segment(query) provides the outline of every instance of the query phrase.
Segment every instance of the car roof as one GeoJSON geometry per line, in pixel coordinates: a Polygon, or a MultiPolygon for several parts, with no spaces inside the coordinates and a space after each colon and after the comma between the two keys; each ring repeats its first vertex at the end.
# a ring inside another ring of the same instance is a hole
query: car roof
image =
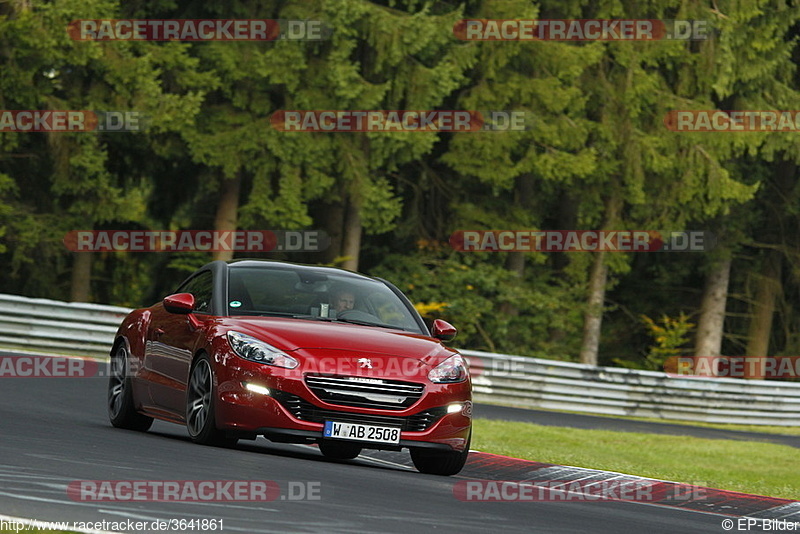
{"type": "Polygon", "coordinates": [[[380,280],[360,273],[335,267],[312,265],[302,264],[272,260],[248,259],[238,259],[226,262],[229,268],[246,268],[246,267],[286,269],[297,270],[304,270],[318,272],[322,272],[355,278],[373,281],[378,281],[380,280]]]}
{"type": "Polygon", "coordinates": [[[302,263],[294,263],[286,261],[268,260],[242,259],[237,259],[226,262],[230,268],[247,267],[286,268],[299,270],[320,271],[324,271],[339,274],[349,274],[361,278],[370,278],[369,276],[359,273],[336,267],[331,267],[323,265],[310,265],[302,263]]]}

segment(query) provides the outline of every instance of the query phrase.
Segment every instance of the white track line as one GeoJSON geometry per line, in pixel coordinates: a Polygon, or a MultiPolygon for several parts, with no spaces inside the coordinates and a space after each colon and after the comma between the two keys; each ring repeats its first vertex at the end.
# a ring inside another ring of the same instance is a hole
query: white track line
{"type": "Polygon", "coordinates": [[[406,465],[397,463],[382,459],[374,458],[369,456],[363,455],[359,455],[356,459],[367,460],[380,464],[401,468],[407,470],[412,470],[415,468],[406,465]]]}

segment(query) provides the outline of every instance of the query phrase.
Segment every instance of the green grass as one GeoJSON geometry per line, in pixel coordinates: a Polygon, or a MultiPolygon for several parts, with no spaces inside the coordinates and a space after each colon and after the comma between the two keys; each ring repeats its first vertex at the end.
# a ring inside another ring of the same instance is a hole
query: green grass
{"type": "Polygon", "coordinates": [[[472,447],[476,450],[542,462],[612,471],[715,488],[769,496],[800,500],[800,478],[797,473],[800,462],[800,449],[777,444],[704,439],[691,437],[550,427],[526,423],[475,419],[472,447]]]}
{"type": "MultiPolygon", "coordinates": [[[[610,415],[602,414],[594,414],[562,410],[542,410],[543,411],[550,411],[558,413],[565,413],[636,421],[674,424],[735,431],[754,432],[795,436],[800,436],[800,426],[789,427],[783,426],[753,425],[722,424],[666,419],[629,416],[610,415]]],[[[528,406],[517,406],[524,409],[532,409],[528,406]]],[[[537,410],[541,410],[540,408],[534,408],[537,410]]]]}

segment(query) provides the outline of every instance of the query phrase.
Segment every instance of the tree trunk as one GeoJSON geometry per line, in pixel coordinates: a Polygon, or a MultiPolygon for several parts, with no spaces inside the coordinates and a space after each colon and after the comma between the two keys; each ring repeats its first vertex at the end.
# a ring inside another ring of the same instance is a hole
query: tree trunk
{"type": "Polygon", "coordinates": [[[357,271],[358,269],[362,231],[360,207],[355,204],[352,199],[347,202],[347,209],[344,219],[344,223],[342,245],[342,255],[346,258],[342,264],[342,268],[357,271]]]}
{"type": "Polygon", "coordinates": [[[92,253],[88,252],[76,252],[71,254],[73,255],[73,264],[71,276],[71,282],[70,301],[75,302],[89,302],[90,300],[92,257],[92,253]]]}
{"type": "MultiPolygon", "coordinates": [[[[556,228],[560,230],[574,230],[577,225],[577,219],[578,201],[564,188],[559,194],[556,228]]],[[[550,262],[552,266],[552,271],[556,278],[564,280],[570,280],[566,270],[570,262],[570,254],[574,254],[567,252],[556,252],[550,254],[550,262]]],[[[562,328],[548,327],[548,343],[553,344],[559,344],[564,342],[570,334],[562,328]]]]}
{"type": "MultiPolygon", "coordinates": [[[[765,262],[762,271],[758,276],[755,300],[752,309],[752,314],[749,326],[746,354],[747,358],[764,358],[768,356],[770,338],[776,300],[781,290],[781,268],[782,254],[776,250],[769,250],[766,254],[765,262]]],[[[759,366],[744,365],[745,378],[764,379],[763,367],[759,366]]]]}
{"type": "MultiPolygon", "coordinates": [[[[237,229],[239,200],[241,184],[241,175],[238,171],[234,178],[228,179],[223,178],[221,184],[220,199],[216,213],[214,229],[219,232],[234,231],[237,229]]],[[[218,260],[229,261],[233,259],[234,251],[232,250],[214,251],[213,256],[214,260],[218,260]]]]}
{"type": "Polygon", "coordinates": [[[580,362],[597,366],[602,323],[602,318],[608,270],[605,261],[605,252],[601,251],[596,253],[595,259],[590,273],[588,303],[587,309],[584,315],[584,325],[583,338],[580,355],[580,362]]]}
{"type": "MultiPolygon", "coordinates": [[[[560,192],[558,201],[557,224],[557,229],[562,230],[572,230],[576,228],[578,217],[578,208],[579,202],[574,198],[574,194],[565,189],[560,192]]],[[[551,261],[557,276],[563,276],[565,270],[570,262],[570,252],[557,252],[551,254],[551,261]]]]}
{"type": "MultiPolygon", "coordinates": [[[[525,256],[523,252],[512,251],[507,253],[505,264],[505,268],[509,271],[514,272],[519,278],[521,283],[525,268],[525,256]]],[[[500,314],[507,316],[518,316],[519,310],[509,302],[502,302],[498,309],[500,314]]]]}
{"type": "Polygon", "coordinates": [[[513,272],[520,277],[524,276],[526,260],[525,259],[525,252],[512,251],[507,253],[505,264],[506,270],[513,272]]]}
{"type": "MultiPolygon", "coordinates": [[[[695,359],[705,358],[712,361],[720,356],[724,329],[727,295],[732,261],[729,256],[714,263],[711,270],[707,276],[702,301],[700,318],[698,322],[698,326],[695,349],[695,359]]],[[[711,374],[716,375],[714,364],[711,374]]]]}
{"type": "Polygon", "coordinates": [[[345,214],[344,207],[342,202],[328,203],[322,204],[320,220],[329,238],[329,247],[323,252],[324,263],[334,263],[335,260],[342,255],[342,245],[343,241],[342,230],[344,226],[344,220],[345,214]]]}
{"type": "MultiPolygon", "coordinates": [[[[515,205],[520,207],[524,210],[529,210],[532,199],[534,195],[533,186],[533,178],[531,174],[527,173],[518,177],[515,185],[514,200],[515,205]]],[[[515,273],[521,280],[524,274],[526,263],[525,252],[513,251],[508,253],[505,262],[505,268],[510,271],[515,273]]],[[[499,313],[510,316],[518,316],[518,310],[508,302],[504,302],[499,307],[499,313]]]]}
{"type": "MultiPolygon", "coordinates": [[[[757,274],[755,298],[751,311],[746,352],[747,358],[767,358],[776,301],[782,290],[781,282],[783,256],[781,250],[767,249],[764,254],[761,272],[757,274]]],[[[795,197],[797,163],[790,159],[780,159],[774,167],[774,179],[765,190],[765,199],[766,207],[770,212],[783,215],[760,234],[761,239],[768,243],[782,248],[789,239],[780,229],[792,227],[791,207],[787,204],[795,197]]],[[[748,362],[744,367],[744,378],[764,379],[764,369],[760,366],[752,365],[748,362]]]]}
{"type": "MultiPolygon", "coordinates": [[[[580,362],[592,365],[598,365],[599,346],[601,339],[602,320],[608,274],[608,268],[606,264],[604,251],[595,252],[595,258],[590,271],[587,308],[584,317],[584,327],[582,343],[580,353],[580,362]]],[[[606,204],[605,220],[603,226],[603,230],[613,229],[618,223],[623,206],[622,195],[616,184],[612,184],[612,190],[606,204]]]]}

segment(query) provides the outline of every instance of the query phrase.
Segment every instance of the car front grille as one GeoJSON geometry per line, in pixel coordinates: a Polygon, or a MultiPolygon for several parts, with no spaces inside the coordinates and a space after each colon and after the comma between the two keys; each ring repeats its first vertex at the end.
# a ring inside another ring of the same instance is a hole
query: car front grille
{"type": "Polygon", "coordinates": [[[358,407],[388,410],[404,410],[416,403],[422,396],[424,392],[424,385],[416,383],[399,381],[348,376],[336,376],[308,375],[305,380],[306,384],[319,399],[327,403],[341,406],[358,407]]]}
{"type": "Polygon", "coordinates": [[[272,395],[294,417],[300,420],[317,423],[323,423],[328,420],[339,422],[398,427],[403,431],[418,432],[425,431],[440,419],[447,412],[445,407],[434,408],[405,417],[388,415],[363,414],[332,410],[317,407],[299,396],[281,391],[273,390],[272,395]]]}

